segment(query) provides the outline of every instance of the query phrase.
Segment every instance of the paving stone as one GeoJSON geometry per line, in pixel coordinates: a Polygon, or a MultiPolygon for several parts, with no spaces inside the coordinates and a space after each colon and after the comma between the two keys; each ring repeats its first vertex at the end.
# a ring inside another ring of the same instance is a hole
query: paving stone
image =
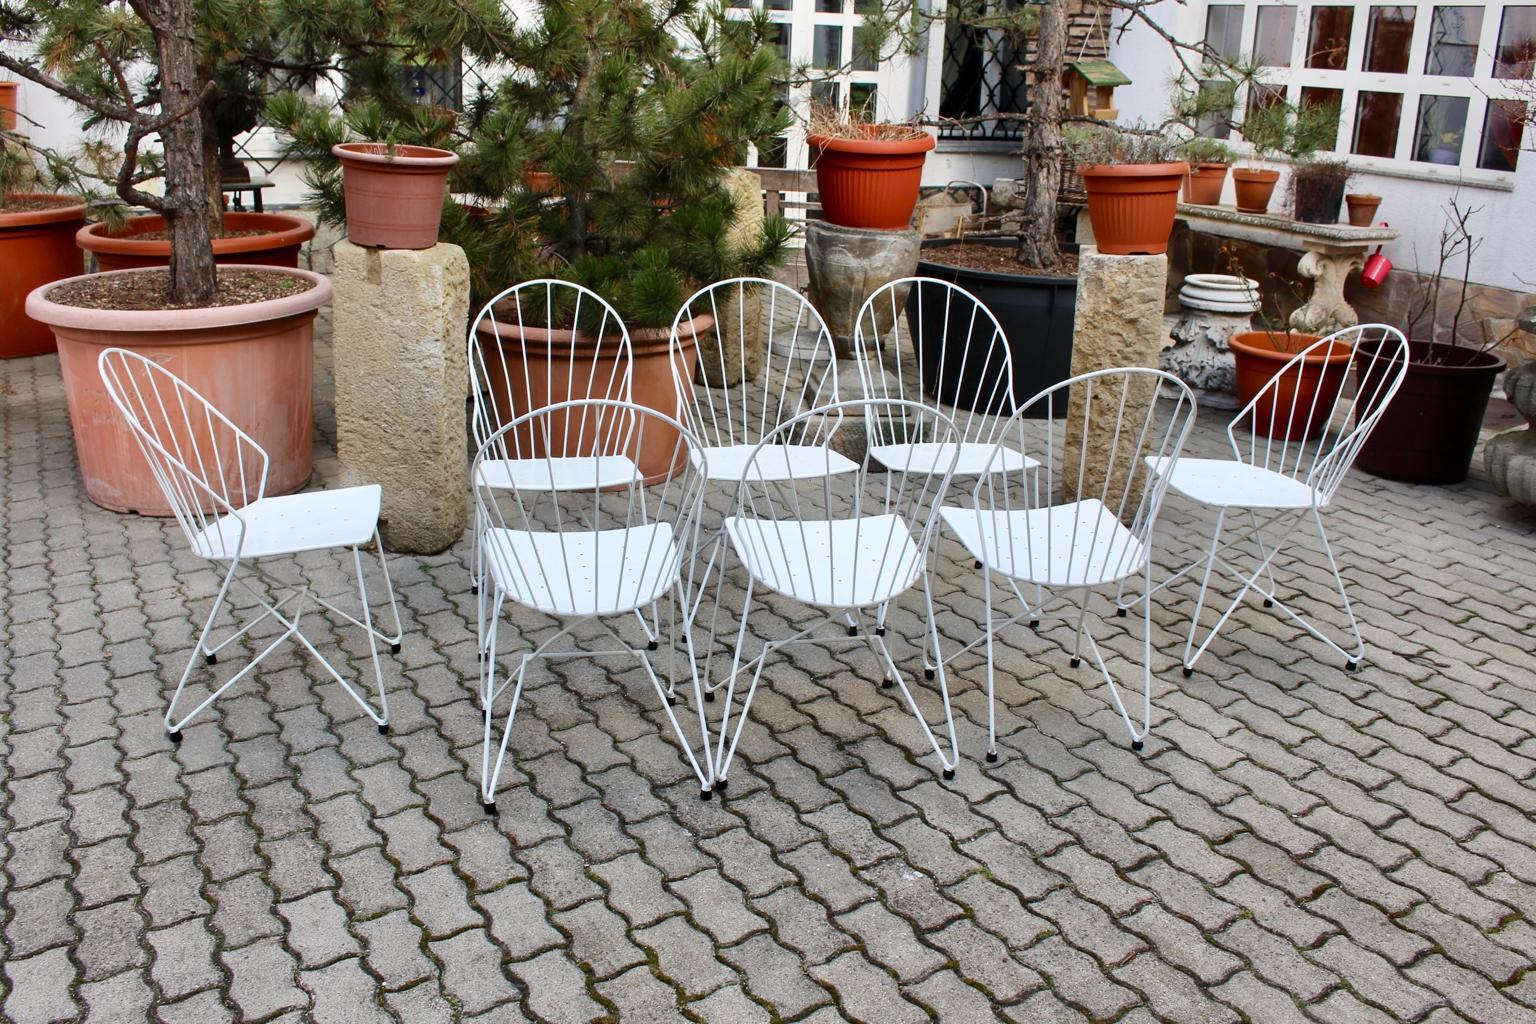
{"type": "Polygon", "coordinates": [[[529,961],[512,965],[511,970],[525,986],[529,1009],[543,1019],[553,1022],[587,1022],[604,1016],[605,1009],[587,993],[587,980],[582,970],[557,951],[550,951],[529,961]]]}
{"type": "Polygon", "coordinates": [[[701,996],[735,980],[734,972],[715,958],[715,946],[710,936],[693,926],[684,917],[672,917],[646,929],[637,930],[634,937],[653,953],[664,977],[674,983],[688,996],[701,996]]]}
{"type": "Polygon", "coordinates": [[[441,981],[446,995],[469,1013],[481,1012],[518,998],[520,993],[504,971],[502,953],[482,930],[468,930],[446,939],[428,944],[432,955],[442,966],[441,981]]]}
{"type": "Polygon", "coordinates": [[[389,1024],[391,1018],[381,1006],[382,996],[375,981],[364,969],[360,960],[350,959],[337,962],[328,967],[300,972],[300,983],[311,995],[313,1002],[307,1018],[317,1024],[389,1024]]]}
{"type": "Polygon", "coordinates": [[[2,968],[10,987],[3,1004],[6,1017],[18,1024],[29,1024],[71,1019],[79,1011],[70,991],[76,979],[76,971],[63,949],[52,949],[33,957],[9,959],[2,968]]]}
{"type": "Polygon", "coordinates": [[[1175,1021],[1237,1022],[1241,1019],[1231,1008],[1207,997],[1191,978],[1152,955],[1141,955],[1115,971],[1113,976],[1142,992],[1159,1018],[1175,1021]]]}
{"type": "Polygon", "coordinates": [[[720,957],[731,964],[740,972],[751,995],[774,1009],[775,1013],[786,1018],[797,1017],[816,1007],[830,1002],[830,994],[808,978],[798,955],[775,941],[768,935],[760,933],[735,946],[721,950],[720,957]]]}
{"type": "Polygon", "coordinates": [[[381,917],[355,922],[354,927],[365,943],[367,963],[386,989],[404,989],[435,975],[438,967],[423,953],[423,933],[404,911],[395,911],[381,917]]]}
{"type": "Polygon", "coordinates": [[[156,996],[141,973],[135,970],[122,973],[108,979],[82,984],[79,993],[87,1008],[85,1019],[93,1024],[140,1024],[147,1019],[156,996]]]}
{"type": "Polygon", "coordinates": [[[268,939],[240,949],[221,952],[221,959],[231,975],[229,998],[246,1018],[258,1019],[270,1016],[285,1010],[307,1008],[309,999],[294,983],[297,965],[292,956],[275,941],[268,939]]]}
{"type": "Polygon", "coordinates": [[[1021,960],[1047,978],[1054,993],[1071,1004],[1080,1008],[1095,1020],[1113,1018],[1141,1001],[1140,997],[1110,978],[1099,963],[1085,953],[1074,948],[1057,935],[1045,939],[1020,955],[1021,960]]]}
{"type": "Polygon", "coordinates": [[[883,970],[853,953],[846,953],[828,962],[810,968],[811,975],[834,992],[845,1013],[856,1021],[877,1022],[925,1021],[929,1019],[926,1012],[903,997],[894,979],[883,970]]]}
{"type": "Polygon", "coordinates": [[[667,1024],[678,1019],[679,1001],[676,991],[653,975],[649,967],[634,968],[608,981],[597,983],[596,988],[601,997],[614,1006],[617,1020],[639,1024],[667,1024]]]}

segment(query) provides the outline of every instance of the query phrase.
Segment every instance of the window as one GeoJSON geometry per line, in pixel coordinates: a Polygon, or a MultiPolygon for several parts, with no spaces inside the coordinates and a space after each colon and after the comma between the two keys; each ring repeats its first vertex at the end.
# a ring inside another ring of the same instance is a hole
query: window
{"type": "Polygon", "coordinates": [[[1536,64],[1536,6],[1505,7],[1498,38],[1494,76],[1501,79],[1529,79],[1536,64]]]}
{"type": "Polygon", "coordinates": [[[1478,53],[1478,40],[1482,30],[1483,9],[1479,7],[1435,7],[1425,69],[1426,74],[1435,75],[1469,77],[1474,74],[1478,53]]]}
{"type": "Polygon", "coordinates": [[[1354,15],[1354,8],[1347,6],[1316,6],[1312,10],[1308,41],[1306,67],[1329,70],[1341,70],[1345,68],[1348,56],[1354,15]]]}
{"type": "Polygon", "coordinates": [[[1369,12],[1365,62],[1365,71],[1393,74],[1407,73],[1409,66],[1409,54],[1412,38],[1415,9],[1407,6],[1372,6],[1369,12]]]}
{"type": "Polygon", "coordinates": [[[1527,107],[1524,101],[1495,100],[1489,104],[1484,126],[1478,162],[1480,168],[1496,171],[1511,172],[1515,170],[1523,136],[1527,107]]]}
{"type": "MultiPolygon", "coordinates": [[[[940,139],[1007,140],[1022,138],[1023,124],[1020,119],[993,118],[989,115],[1023,113],[1027,108],[1027,86],[1025,73],[1020,67],[1026,59],[1000,30],[991,31],[950,19],[944,25],[944,44],[939,115],[962,123],[941,127],[940,139]]],[[[1020,0],[1005,0],[1010,8],[1017,6],[1020,0]]]]}
{"type": "Polygon", "coordinates": [[[1462,145],[1469,104],[1469,97],[1425,95],[1420,98],[1413,159],[1417,161],[1454,166],[1461,162],[1462,145]]]}
{"type": "Polygon", "coordinates": [[[1392,158],[1395,154],[1403,97],[1401,93],[1362,91],[1358,95],[1352,153],[1359,155],[1392,158]]]}
{"type": "Polygon", "coordinates": [[[1210,5],[1207,11],[1205,42],[1215,54],[1225,60],[1235,60],[1242,52],[1242,37],[1243,7],[1239,5],[1210,5]]]}
{"type": "Polygon", "coordinates": [[[1296,8],[1288,6],[1262,5],[1257,8],[1257,24],[1253,49],[1254,56],[1262,66],[1275,67],[1288,67],[1292,59],[1292,47],[1296,22],[1296,8]]]}

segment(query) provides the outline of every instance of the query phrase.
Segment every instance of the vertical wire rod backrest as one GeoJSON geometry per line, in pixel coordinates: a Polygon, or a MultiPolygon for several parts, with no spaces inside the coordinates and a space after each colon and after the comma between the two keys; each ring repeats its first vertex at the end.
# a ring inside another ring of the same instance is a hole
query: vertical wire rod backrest
{"type": "MultiPolygon", "coordinates": [[[[632,394],[632,344],[627,327],[612,306],[588,287],[549,278],[520,283],[494,297],[479,311],[469,331],[467,344],[475,444],[483,445],[500,427],[532,411],[572,400],[595,398],[628,401],[632,394]]],[[[505,445],[509,459],[538,457],[556,443],[549,433],[553,421],[527,421],[523,430],[509,437],[505,445]]],[[[585,427],[584,418],[576,416],[577,427],[585,427]]]]}
{"type": "MultiPolygon", "coordinates": [[[[782,283],[760,278],[743,277],[717,282],[694,293],[680,307],[671,330],[672,368],[680,419],[708,445],[719,447],[755,444],[776,427],[803,412],[838,400],[837,366],[830,332],[819,313],[800,293],[782,283]],[[754,380],[747,376],[756,351],[762,352],[763,365],[754,380]],[[696,384],[688,353],[691,348],[704,381],[696,384]]],[[[783,443],[809,444],[821,441],[826,421],[806,421],[802,435],[783,443]]]]}
{"type": "Polygon", "coordinates": [[[780,579],[794,578],[811,591],[813,604],[839,605],[847,595],[903,591],[921,572],[958,454],[959,434],[951,418],[930,405],[897,399],[852,399],[811,410],[791,419],[764,437],[749,457],[738,490],[737,513],[743,520],[739,531],[748,563],[772,567],[780,579]],[[841,472],[830,449],[822,450],[822,471],[793,480],[778,479],[757,469],[764,452],[803,430],[806,421],[815,418],[865,425],[873,437],[877,420],[885,420],[888,433],[919,433],[941,446],[942,456],[913,451],[904,465],[881,465],[867,458],[856,473],[841,472]],[[848,524],[825,550],[817,548],[817,531],[839,523],[848,524]]]}
{"type": "Polygon", "coordinates": [[[1163,371],[1134,367],[1090,371],[1049,388],[1028,399],[1000,432],[991,458],[998,461],[1010,447],[1040,462],[1039,468],[981,475],[972,492],[978,514],[999,513],[1010,523],[1017,512],[1028,528],[1000,529],[988,554],[995,564],[1012,565],[1018,573],[1062,585],[1087,585],[1132,574],[1144,565],[1172,466],[1181,453],[1196,414],[1193,395],[1183,381],[1163,371]]]}
{"type": "Polygon", "coordinates": [[[895,280],[874,291],[863,304],[855,322],[854,349],[865,397],[935,402],[952,417],[962,443],[982,443],[993,441],[996,418],[1011,416],[1016,409],[1011,352],[1007,337],[995,316],[977,297],[955,283],[927,277],[912,277],[895,280]]]}
{"type": "Polygon", "coordinates": [[[108,396],[123,416],[190,545],[208,558],[234,557],[240,530],[209,529],[222,517],[264,497],[269,458],[261,446],[181,378],[144,356],[121,348],[107,348],[98,357],[98,368],[108,396]]]}

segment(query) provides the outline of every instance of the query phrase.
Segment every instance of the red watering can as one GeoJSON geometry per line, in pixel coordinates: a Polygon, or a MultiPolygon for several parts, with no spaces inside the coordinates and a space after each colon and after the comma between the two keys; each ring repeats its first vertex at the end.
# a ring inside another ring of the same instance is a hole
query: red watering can
{"type": "MultiPolygon", "coordinates": [[[[1369,256],[1364,265],[1361,275],[1362,284],[1369,288],[1376,288],[1382,285],[1393,267],[1392,262],[1381,253],[1384,244],[1378,246],[1377,250],[1369,256]]],[[[1387,222],[1382,222],[1381,227],[1389,227],[1387,222]]]]}

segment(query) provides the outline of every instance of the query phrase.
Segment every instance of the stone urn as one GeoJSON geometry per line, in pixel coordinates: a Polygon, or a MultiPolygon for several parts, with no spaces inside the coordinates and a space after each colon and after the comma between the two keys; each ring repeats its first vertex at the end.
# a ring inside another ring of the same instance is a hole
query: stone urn
{"type": "Polygon", "coordinates": [[[1173,346],[1164,350],[1159,358],[1159,368],[1177,375],[1191,387],[1199,404],[1208,408],[1230,410],[1238,408],[1235,360],[1228,344],[1232,334],[1252,330],[1252,316],[1260,309],[1259,283],[1254,280],[1230,275],[1192,274],[1186,277],[1178,295],[1184,313],[1172,332],[1173,346]]]}
{"type": "Polygon", "coordinates": [[[1527,421],[1526,428],[1503,433],[1488,441],[1485,448],[1485,463],[1491,485],[1498,494],[1511,497],[1529,506],[1536,506],[1536,361],[1528,361],[1505,375],[1505,394],[1527,421]]]}

